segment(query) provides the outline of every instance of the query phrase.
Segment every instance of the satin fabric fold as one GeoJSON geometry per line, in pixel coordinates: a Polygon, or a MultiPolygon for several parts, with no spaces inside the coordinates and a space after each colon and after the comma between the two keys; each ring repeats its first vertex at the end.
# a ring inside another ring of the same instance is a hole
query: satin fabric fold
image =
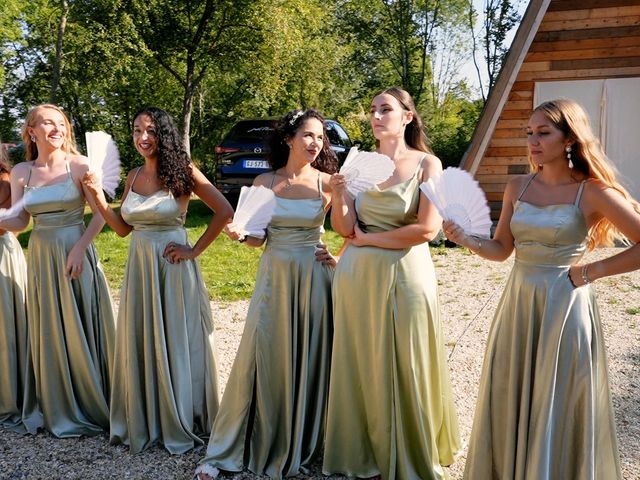
{"type": "Polygon", "coordinates": [[[333,269],[316,261],[315,246],[320,240],[324,218],[322,198],[293,200],[277,197],[276,210],[268,229],[266,246],[259,265],[255,289],[250,304],[243,335],[212,432],[206,456],[202,461],[223,470],[236,472],[247,468],[256,474],[277,478],[303,473],[320,451],[323,443],[332,331],[330,294],[333,269]]]}
{"type": "MultiPolygon", "coordinates": [[[[337,265],[333,285],[335,326],[323,471],[327,474],[337,473],[363,478],[381,475],[383,479],[440,479],[448,477],[443,467],[450,464],[461,447],[444,346],[445,341],[441,325],[435,273],[427,243],[410,248],[394,249],[348,246],[337,265]]],[[[355,201],[360,225],[368,232],[385,231],[416,222],[419,199],[419,178],[415,175],[407,181],[383,190],[373,189],[360,194],[355,201]]]]}
{"type": "Polygon", "coordinates": [[[117,327],[113,385],[111,400],[111,443],[129,445],[131,453],[138,453],[158,443],[174,454],[182,453],[204,443],[218,408],[218,397],[213,322],[208,295],[197,262],[192,260],[171,264],[162,255],[169,242],[188,244],[187,233],[183,226],[184,218],[175,199],[169,192],[160,191],[150,196],[140,195],[130,190],[121,208],[122,218],[133,227],[122,288],[117,327]]]}
{"type": "Polygon", "coordinates": [[[519,200],[512,215],[511,228],[515,239],[516,259],[490,329],[464,478],[471,480],[499,479],[520,480],[557,479],[601,480],[620,479],[621,475],[608,377],[606,354],[600,318],[594,294],[590,286],[574,288],[568,276],[569,265],[579,261],[586,249],[587,228],[581,211],[576,205],[566,204],[538,207],[519,200]]]}
{"type": "Polygon", "coordinates": [[[26,263],[21,246],[15,236],[8,232],[2,232],[0,236],[0,391],[0,426],[20,432],[25,431],[22,421],[22,411],[26,388],[34,388],[33,368],[30,354],[26,308],[26,288],[27,280],[26,263]]]}
{"type": "Polygon", "coordinates": [[[109,289],[94,246],[90,244],[86,250],[81,273],[77,280],[66,277],[66,265],[68,254],[86,230],[83,222],[85,201],[69,173],[66,180],[53,185],[38,187],[25,187],[25,208],[32,216],[34,223],[28,246],[28,278],[27,297],[29,332],[35,380],[35,393],[26,395],[22,418],[30,433],[42,426],[58,437],[71,437],[100,434],[109,428],[109,412],[108,405],[114,337],[114,319],[109,289]]]}

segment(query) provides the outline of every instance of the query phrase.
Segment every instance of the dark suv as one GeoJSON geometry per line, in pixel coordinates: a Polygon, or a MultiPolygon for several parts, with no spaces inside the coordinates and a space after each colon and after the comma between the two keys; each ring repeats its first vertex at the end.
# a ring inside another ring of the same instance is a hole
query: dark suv
{"type": "MultiPolygon", "coordinates": [[[[234,203],[237,199],[240,189],[244,185],[250,186],[257,175],[271,170],[265,156],[268,150],[267,141],[275,126],[277,119],[254,119],[252,120],[242,120],[236,123],[227,134],[219,145],[215,147],[216,165],[215,183],[218,189],[234,203]]],[[[341,165],[352,145],[347,134],[342,126],[334,120],[326,120],[327,134],[333,150],[338,158],[341,165]]]]}

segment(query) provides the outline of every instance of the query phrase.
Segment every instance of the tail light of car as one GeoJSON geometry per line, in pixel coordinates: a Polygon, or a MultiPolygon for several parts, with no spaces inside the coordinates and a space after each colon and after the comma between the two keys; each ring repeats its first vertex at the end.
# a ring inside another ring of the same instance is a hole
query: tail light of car
{"type": "Polygon", "coordinates": [[[232,153],[240,151],[240,149],[231,147],[216,146],[214,150],[216,154],[219,154],[232,153]]]}

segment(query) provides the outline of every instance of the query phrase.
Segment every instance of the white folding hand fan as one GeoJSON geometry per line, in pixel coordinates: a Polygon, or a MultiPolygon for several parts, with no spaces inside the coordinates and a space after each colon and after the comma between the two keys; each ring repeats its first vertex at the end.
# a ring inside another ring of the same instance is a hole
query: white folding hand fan
{"type": "Polygon", "coordinates": [[[25,197],[24,196],[9,208],[0,208],[0,221],[2,221],[18,217],[23,209],[25,201],[25,197]]]}
{"type": "Polygon", "coordinates": [[[374,152],[363,152],[358,151],[357,147],[352,147],[344,163],[340,169],[339,173],[345,176],[347,190],[354,199],[358,193],[371,189],[374,186],[388,179],[393,173],[395,169],[395,164],[388,156],[374,152]]]}
{"type": "Polygon", "coordinates": [[[491,225],[490,212],[486,197],[478,183],[467,171],[454,167],[448,167],[439,176],[430,178],[421,184],[420,188],[435,206],[443,219],[454,221],[468,234],[489,237],[491,225]]]}
{"type": "Polygon", "coordinates": [[[265,230],[271,219],[274,213],[276,205],[276,200],[273,191],[263,186],[255,186],[249,187],[243,186],[240,193],[236,210],[233,218],[233,222],[244,234],[259,238],[264,238],[265,234],[265,230]]]}
{"type": "Polygon", "coordinates": [[[90,170],[98,174],[101,182],[102,188],[112,199],[115,195],[115,191],[120,181],[120,161],[117,146],[109,134],[101,131],[86,132],[87,154],[89,160],[90,170]]]}

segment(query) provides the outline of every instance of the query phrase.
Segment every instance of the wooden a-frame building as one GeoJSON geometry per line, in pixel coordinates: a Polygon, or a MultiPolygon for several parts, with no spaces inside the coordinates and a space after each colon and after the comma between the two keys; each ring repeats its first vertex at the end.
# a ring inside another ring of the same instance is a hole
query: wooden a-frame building
{"type": "Polygon", "coordinates": [[[533,107],[547,99],[562,97],[574,98],[587,108],[593,126],[610,158],[616,163],[632,194],[638,198],[640,185],[640,0],[531,0],[494,87],[488,99],[468,149],[460,165],[478,180],[490,203],[493,220],[497,219],[505,186],[510,177],[529,172],[525,128],[533,107]]]}

